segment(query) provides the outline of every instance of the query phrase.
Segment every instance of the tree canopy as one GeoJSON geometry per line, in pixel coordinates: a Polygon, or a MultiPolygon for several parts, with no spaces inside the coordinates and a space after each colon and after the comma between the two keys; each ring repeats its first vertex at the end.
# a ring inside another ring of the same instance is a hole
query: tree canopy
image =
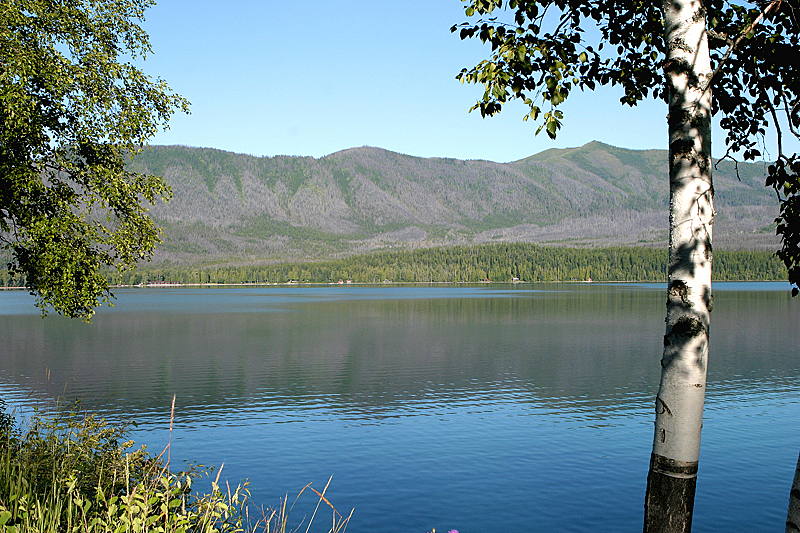
{"type": "Polygon", "coordinates": [[[126,162],[166,123],[174,110],[188,111],[188,101],[173,92],[163,80],[149,78],[133,62],[152,52],[147,35],[138,23],[153,0],[5,0],[0,9],[0,246],[10,252],[9,272],[23,276],[44,313],[48,306],[67,316],[90,319],[99,301],[108,301],[111,294],[100,267],[132,268],[138,260],[149,258],[160,232],[149,217],[145,204],[170,197],[170,189],[161,178],[126,171],[126,162]]]}
{"type": "MultiPolygon", "coordinates": [[[[458,77],[462,82],[483,84],[486,90],[474,107],[485,117],[497,113],[507,101],[518,99],[529,108],[524,118],[538,121],[540,130],[555,138],[565,118],[561,105],[575,89],[593,89],[600,84],[622,87],[621,103],[631,105],[649,97],[668,99],[664,74],[679,67],[668,59],[661,3],[624,0],[466,0],[466,16],[479,19],[453,26],[463,39],[475,37],[492,46],[491,56],[472,68],[462,70],[458,77]]],[[[777,253],[789,270],[789,280],[798,287],[800,275],[800,156],[784,153],[783,141],[784,129],[800,140],[800,73],[795,65],[800,51],[800,4],[797,0],[747,1],[709,0],[703,1],[713,74],[706,86],[714,93],[712,113],[722,113],[720,125],[725,132],[726,157],[740,157],[745,160],[770,159],[775,162],[768,167],[767,185],[774,186],[782,205],[776,230],[782,238],[782,249],[777,253]],[[777,145],[771,159],[763,146],[764,135],[771,126],[777,135],[777,145]]]]}

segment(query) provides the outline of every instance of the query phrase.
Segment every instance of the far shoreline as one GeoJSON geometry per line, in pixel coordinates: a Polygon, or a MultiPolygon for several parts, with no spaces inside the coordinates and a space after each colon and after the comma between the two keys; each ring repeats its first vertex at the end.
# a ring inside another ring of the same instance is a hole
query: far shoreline
{"type": "MultiPolygon", "coordinates": [[[[266,287],[303,287],[368,286],[374,287],[401,286],[464,285],[524,285],[559,284],[667,284],[666,280],[583,280],[495,281],[440,281],[418,282],[394,281],[372,282],[301,282],[297,281],[279,282],[199,283],[164,282],[155,282],[135,284],[122,284],[108,285],[109,289],[136,289],[193,288],[209,288],[266,287]]],[[[786,279],[733,279],[713,281],[713,284],[728,283],[790,283],[786,279]]],[[[30,289],[23,286],[14,286],[10,287],[0,286],[0,290],[7,291],[22,291],[30,289]]]]}

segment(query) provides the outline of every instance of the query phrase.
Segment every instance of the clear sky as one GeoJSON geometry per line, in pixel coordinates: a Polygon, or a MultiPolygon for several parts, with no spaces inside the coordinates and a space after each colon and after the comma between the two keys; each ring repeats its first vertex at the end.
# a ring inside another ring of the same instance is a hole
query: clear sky
{"type": "MultiPolygon", "coordinates": [[[[521,121],[527,107],[517,102],[505,106],[500,116],[483,119],[478,111],[467,113],[482,93],[482,86],[461,84],[454,76],[488,56],[489,49],[477,40],[462,41],[448,29],[465,18],[461,0],[407,0],[401,3],[378,0],[307,0],[302,2],[269,0],[162,0],[147,12],[144,27],[149,34],[154,51],[142,65],[147,74],[164,78],[175,91],[192,101],[191,115],[174,115],[169,131],[158,133],[152,144],[178,144],[221,149],[260,156],[295,155],[319,157],[348,148],[369,145],[415,156],[514,161],[553,147],[574,147],[595,140],[632,149],[667,148],[666,109],[664,102],[648,101],[633,109],[619,104],[620,88],[604,88],[594,92],[574,92],[564,107],[566,121],[556,141],[536,132],[535,123],[521,121]]],[[[716,131],[715,157],[722,154],[722,134],[716,131]]]]}

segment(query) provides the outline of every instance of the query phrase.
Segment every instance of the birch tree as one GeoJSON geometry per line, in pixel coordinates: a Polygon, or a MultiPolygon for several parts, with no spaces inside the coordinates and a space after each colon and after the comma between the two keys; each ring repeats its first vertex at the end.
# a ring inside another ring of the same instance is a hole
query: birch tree
{"type": "Polygon", "coordinates": [[[798,156],[783,154],[783,124],[796,136],[800,122],[800,81],[795,64],[800,48],[798,41],[800,6],[797,0],[777,0],[753,3],[723,0],[662,0],[661,4],[624,0],[466,0],[466,16],[479,18],[451,28],[463,39],[476,37],[491,46],[491,56],[457,76],[463,82],[483,84],[486,91],[472,109],[487,117],[500,111],[508,100],[519,99],[528,107],[524,119],[538,122],[537,134],[544,131],[554,139],[566,118],[560,106],[575,89],[592,90],[598,85],[620,86],[622,104],[635,105],[648,96],[666,101],[668,113],[669,177],[670,188],[667,310],[661,380],[656,400],[655,430],[645,500],[644,532],[690,532],[698,467],[708,359],[710,316],[713,307],[711,268],[713,259],[712,230],[714,217],[711,148],[711,116],[721,112],[721,125],[726,134],[727,157],[751,160],[764,157],[762,143],[767,128],[772,126],[778,139],[776,160],[768,169],[767,184],[776,188],[781,202],[781,215],[776,222],[783,247],[778,253],[788,267],[796,295],[799,280],[798,156]]]}

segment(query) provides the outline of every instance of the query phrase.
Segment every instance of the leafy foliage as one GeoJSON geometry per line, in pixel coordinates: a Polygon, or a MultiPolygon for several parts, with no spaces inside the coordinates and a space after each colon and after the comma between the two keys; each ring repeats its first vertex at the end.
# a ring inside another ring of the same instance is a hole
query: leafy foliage
{"type": "MultiPolygon", "coordinates": [[[[75,406],[71,409],[58,409],[49,413],[36,412],[26,425],[17,427],[0,399],[0,531],[7,533],[189,533],[229,533],[287,531],[289,508],[285,499],[276,510],[255,509],[251,515],[247,483],[231,488],[227,483],[220,485],[219,471],[208,493],[195,492],[195,481],[209,473],[209,469],[194,465],[183,471],[173,473],[163,459],[163,453],[155,457],[143,447],[133,450],[133,441],[127,439],[129,425],[114,425],[75,406]]],[[[298,496],[308,489],[319,497],[317,507],[324,502],[333,510],[333,525],[329,533],[344,532],[351,516],[344,517],[324,498],[327,487],[320,493],[308,484],[298,496]]]]}
{"type": "MultiPolygon", "coordinates": [[[[565,116],[559,107],[575,89],[593,89],[598,85],[616,85],[622,87],[621,103],[632,105],[647,97],[667,98],[665,83],[660,71],[672,68],[667,62],[661,4],[634,0],[466,0],[466,17],[489,17],[453,26],[451,31],[458,31],[462,39],[477,37],[492,47],[491,57],[457,75],[462,82],[484,84],[485,91],[475,107],[485,116],[496,114],[508,100],[519,99],[530,109],[524,119],[536,119],[551,138],[555,138],[565,116]],[[512,15],[503,17],[504,6],[512,15]]],[[[720,125],[726,133],[727,156],[739,153],[746,161],[764,157],[761,146],[768,126],[774,128],[778,137],[776,164],[770,167],[767,184],[774,186],[781,196],[781,215],[777,222],[783,246],[779,254],[789,268],[792,281],[797,284],[799,271],[796,207],[793,190],[797,181],[796,156],[783,154],[780,114],[794,136],[800,138],[800,74],[795,64],[800,48],[800,3],[796,0],[773,0],[765,2],[738,2],[727,0],[703,1],[714,74],[706,83],[714,91],[713,112],[722,114],[720,125]]]]}
{"type": "Polygon", "coordinates": [[[7,532],[49,532],[62,531],[91,532],[200,531],[208,533],[244,531],[242,511],[247,495],[246,488],[238,487],[233,493],[223,494],[215,482],[209,495],[192,495],[192,481],[203,473],[196,468],[172,474],[159,457],[151,456],[143,447],[129,452],[134,443],[126,439],[127,427],[107,424],[104,420],[74,408],[47,416],[37,413],[23,429],[5,426],[0,433],[0,526],[7,532]]]}
{"type": "Polygon", "coordinates": [[[787,268],[789,280],[794,286],[792,293],[794,297],[798,294],[800,285],[800,159],[796,154],[790,158],[781,159],[769,167],[769,175],[767,183],[775,188],[781,201],[780,214],[776,221],[776,233],[782,237],[782,248],[775,254],[783,261],[787,268]]]}
{"type": "MultiPolygon", "coordinates": [[[[462,39],[477,37],[492,46],[492,57],[469,70],[463,69],[458,77],[462,82],[481,83],[486,87],[483,97],[472,109],[480,109],[483,116],[496,114],[509,99],[521,99],[531,110],[525,118],[543,121],[536,134],[544,129],[551,138],[555,138],[562,124],[563,112],[558,108],[574,89],[593,89],[598,85],[621,85],[624,90],[623,103],[633,105],[651,94],[655,97],[664,97],[663,82],[658,74],[658,66],[665,53],[661,37],[663,24],[660,4],[636,1],[614,0],[595,2],[584,0],[509,0],[506,5],[513,11],[513,22],[499,21],[497,17],[451,27],[452,32],[458,31],[462,39]],[[589,43],[587,29],[596,26],[600,31],[598,42],[589,43]],[[615,46],[617,54],[612,60],[601,53],[606,45],[615,46]],[[545,29],[551,21],[553,27],[545,29]]],[[[503,0],[474,0],[466,8],[467,17],[490,15],[503,7],[503,0]]]]}
{"type": "Polygon", "coordinates": [[[138,260],[149,257],[160,234],[142,205],[170,195],[170,188],[159,178],[126,170],[125,162],[140,149],[177,108],[187,112],[188,101],[170,92],[164,81],[151,79],[124,58],[144,58],[151,49],[146,34],[137,23],[153,0],[9,0],[0,9],[0,246],[13,252],[8,271],[23,278],[42,309],[51,306],[59,313],[89,320],[99,298],[106,302],[111,295],[99,268],[110,265],[120,269],[133,267],[138,260]]]}

